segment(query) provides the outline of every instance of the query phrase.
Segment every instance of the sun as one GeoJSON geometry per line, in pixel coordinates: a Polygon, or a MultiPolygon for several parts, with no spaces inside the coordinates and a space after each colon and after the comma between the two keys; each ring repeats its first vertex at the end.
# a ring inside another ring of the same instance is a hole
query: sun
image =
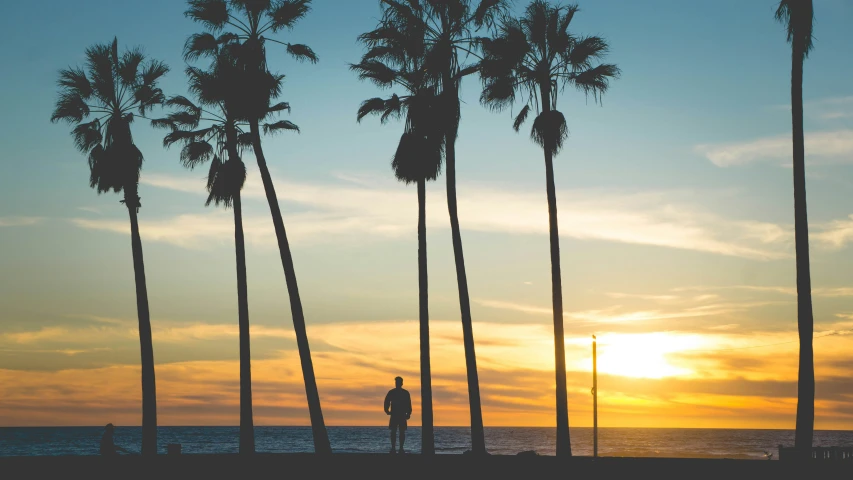
{"type": "Polygon", "coordinates": [[[689,376],[695,373],[684,365],[672,364],[671,354],[697,349],[705,343],[699,335],[677,334],[666,332],[637,334],[610,334],[598,336],[598,373],[638,378],[660,379],[665,377],[682,376],[689,376]]]}

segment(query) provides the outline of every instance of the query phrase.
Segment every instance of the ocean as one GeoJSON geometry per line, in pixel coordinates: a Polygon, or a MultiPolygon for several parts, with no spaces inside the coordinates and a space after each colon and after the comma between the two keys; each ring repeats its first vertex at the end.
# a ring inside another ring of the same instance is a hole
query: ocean
{"type": "MultiPolygon", "coordinates": [[[[599,456],[735,458],[765,460],[768,453],[772,453],[771,461],[778,457],[778,445],[793,446],[794,430],[698,429],[599,428],[599,456]]],[[[103,427],[0,427],[0,456],[79,455],[97,455],[103,427]]],[[[167,444],[182,444],[182,454],[236,453],[238,449],[238,427],[159,427],[158,449],[165,454],[167,444]]],[[[493,454],[510,455],[532,450],[543,455],[553,455],[555,451],[555,429],[535,427],[486,427],[485,434],[487,450],[493,454]]],[[[387,427],[328,427],[333,452],[350,453],[386,453],[390,447],[387,427]]],[[[283,453],[313,452],[313,445],[310,427],[283,427],[257,426],[255,430],[256,452],[283,453]]],[[[460,454],[470,448],[470,430],[465,427],[436,427],[435,442],[437,454],[460,454]]],[[[853,446],[853,431],[815,431],[814,446],[853,446]]],[[[593,455],[593,437],[591,428],[571,428],[572,451],[576,455],[593,455]]],[[[141,428],[117,426],[115,433],[115,443],[133,452],[138,452],[141,444],[141,428]]],[[[412,427],[408,429],[405,447],[407,452],[420,453],[420,428],[412,427]]]]}

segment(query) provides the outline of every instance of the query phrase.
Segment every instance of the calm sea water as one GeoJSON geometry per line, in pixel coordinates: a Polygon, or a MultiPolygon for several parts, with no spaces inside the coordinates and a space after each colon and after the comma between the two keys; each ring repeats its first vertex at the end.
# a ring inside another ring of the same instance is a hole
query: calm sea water
{"type": "MultiPolygon", "coordinates": [[[[776,460],[779,444],[793,446],[794,432],[787,430],[599,428],[599,456],[702,457],[766,459],[765,452],[773,453],[776,460]]],[[[67,455],[97,455],[103,427],[32,427],[28,428],[0,428],[0,456],[67,455]]],[[[184,454],[236,453],[238,449],[238,427],[159,427],[159,445],[163,454],[169,443],[180,443],[184,454]]],[[[487,450],[493,454],[512,455],[522,451],[534,450],[540,454],[553,455],[555,450],[555,430],[551,428],[521,427],[492,427],[485,430],[487,450]]],[[[328,431],[334,452],[357,453],[385,453],[390,448],[387,427],[330,427],[328,431]]],[[[313,452],[313,447],[310,427],[255,427],[256,451],[261,452],[313,452]]],[[[435,442],[438,453],[459,454],[470,448],[470,430],[462,427],[437,427],[435,433],[435,442]]],[[[816,431],[815,446],[853,446],[853,431],[816,431]]],[[[131,451],[140,451],[141,428],[118,426],[115,435],[115,443],[131,451]]],[[[573,428],[571,432],[573,453],[577,455],[592,455],[592,428],[573,428]]],[[[412,426],[407,433],[406,450],[413,453],[420,452],[420,429],[412,426]]]]}

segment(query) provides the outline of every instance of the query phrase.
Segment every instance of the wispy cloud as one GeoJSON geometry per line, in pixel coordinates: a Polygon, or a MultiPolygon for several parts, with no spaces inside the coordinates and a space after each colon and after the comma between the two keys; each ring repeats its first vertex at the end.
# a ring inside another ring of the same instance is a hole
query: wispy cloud
{"type": "Polygon", "coordinates": [[[677,300],[681,297],[674,295],[663,295],[641,294],[630,293],[612,292],[607,292],[606,294],[608,297],[620,299],[635,299],[657,301],[663,302],[677,300]]]}
{"type": "MultiPolygon", "coordinates": [[[[39,345],[60,343],[64,345],[86,345],[110,343],[120,340],[138,339],[138,332],[135,322],[115,320],[104,324],[74,325],[43,327],[37,330],[0,333],[0,342],[21,345],[39,345]]],[[[239,334],[238,325],[226,324],[180,324],[159,322],[153,329],[152,335],[155,342],[181,343],[191,341],[206,341],[220,339],[237,338],[239,334]]],[[[291,329],[277,328],[260,325],[251,325],[250,330],[252,338],[273,338],[292,339],[296,337],[291,329]]],[[[77,349],[67,349],[80,352],[84,351],[77,349]]]]}
{"type": "Polygon", "coordinates": [[[103,212],[99,208],[95,207],[81,206],[80,207],[76,207],[78,211],[79,210],[82,211],[99,215],[102,215],[103,212]]]}
{"type": "MultiPolygon", "coordinates": [[[[783,134],[777,136],[760,138],[748,141],[724,144],[705,144],[696,146],[695,151],[704,156],[718,167],[727,167],[738,166],[761,161],[779,161],[783,164],[790,164],[792,152],[792,142],[790,134],[783,134]]],[[[810,132],[805,134],[805,147],[807,159],[816,157],[838,159],[849,161],[853,159],[853,130],[845,129],[836,131],[810,132]]]]}
{"type": "MultiPolygon", "coordinates": [[[[761,260],[790,258],[790,236],[787,226],[758,221],[730,220],[693,205],[682,192],[672,191],[642,193],[603,189],[559,191],[561,236],[586,240],[597,240],[689,250],[761,260]]],[[[382,182],[368,176],[358,176],[355,183],[348,177],[339,175],[339,183],[304,183],[276,180],[280,202],[294,204],[298,213],[288,213],[295,208],[284,207],[288,234],[295,242],[346,241],[368,238],[391,239],[415,236],[416,199],[411,189],[389,182],[382,182]]],[[[515,190],[500,185],[472,184],[460,186],[459,208],[462,226],[466,230],[498,233],[548,235],[547,211],[543,192],[515,190]]],[[[204,248],[211,238],[215,242],[230,242],[233,235],[231,215],[223,211],[210,211],[202,214],[186,214],[164,219],[141,218],[141,229],[146,239],[171,243],[188,248],[204,248]]],[[[244,207],[244,227],[248,239],[258,244],[274,245],[274,234],[267,214],[253,214],[250,207],[244,207]]],[[[203,194],[202,182],[196,178],[148,174],[141,180],[150,186],[197,194],[203,194]]],[[[428,224],[430,229],[449,227],[440,186],[437,193],[428,195],[428,224]]],[[[77,218],[72,220],[78,227],[128,233],[126,221],[77,218]]],[[[263,189],[255,172],[250,171],[244,196],[250,199],[264,199],[263,189]]]]}
{"type": "MultiPolygon", "coordinates": [[[[728,285],[730,286],[698,286],[678,287],[671,290],[673,292],[698,291],[740,290],[767,293],[774,293],[791,296],[796,296],[797,292],[796,287],[776,286],[728,285]]],[[[853,287],[820,287],[812,289],[812,295],[822,297],[842,297],[853,296],[853,287]]]]}
{"type": "Polygon", "coordinates": [[[0,217],[0,227],[6,227],[29,226],[34,225],[40,223],[44,219],[40,217],[20,216],[8,216],[6,217],[0,217]]]}
{"type": "MultiPolygon", "coordinates": [[[[724,302],[712,303],[689,306],[682,305],[678,308],[666,310],[657,309],[649,310],[630,309],[618,304],[606,308],[569,312],[563,312],[566,318],[594,324],[616,324],[657,321],[675,319],[723,316],[765,306],[790,303],[777,301],[755,301],[751,302],[724,302]]],[[[504,301],[485,299],[474,299],[475,303],[484,307],[521,312],[536,315],[552,315],[552,309],[544,306],[532,305],[504,301]]],[[[633,296],[628,298],[653,298],[656,296],[633,296]]]]}
{"type": "Polygon", "coordinates": [[[853,240],[853,214],[847,218],[833,221],[820,225],[821,231],[810,234],[811,237],[827,246],[835,249],[839,249],[845,246],[853,240]]]}

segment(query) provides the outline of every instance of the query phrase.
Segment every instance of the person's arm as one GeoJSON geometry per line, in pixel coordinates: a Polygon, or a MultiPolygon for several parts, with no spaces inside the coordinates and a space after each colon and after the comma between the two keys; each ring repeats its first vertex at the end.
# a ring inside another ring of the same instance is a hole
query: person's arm
{"type": "Polygon", "coordinates": [[[407,419],[410,418],[412,412],[412,408],[411,397],[407,390],[406,395],[406,415],[407,419]]]}
{"type": "Polygon", "coordinates": [[[390,410],[389,410],[391,402],[391,391],[389,391],[385,398],[384,405],[384,410],[387,415],[390,415],[390,410]]]}

